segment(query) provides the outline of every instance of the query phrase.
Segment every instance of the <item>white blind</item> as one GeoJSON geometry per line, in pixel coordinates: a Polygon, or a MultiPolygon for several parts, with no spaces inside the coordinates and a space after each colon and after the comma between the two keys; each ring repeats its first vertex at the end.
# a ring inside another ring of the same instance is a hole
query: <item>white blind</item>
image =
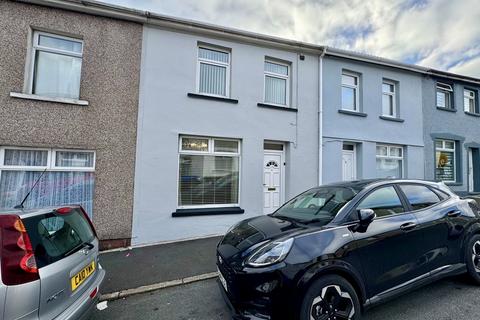
{"type": "Polygon", "coordinates": [[[223,96],[226,96],[226,80],[227,68],[223,66],[220,66],[201,62],[200,65],[199,93],[205,93],[223,96]]]}
{"type": "Polygon", "coordinates": [[[286,79],[282,79],[269,76],[265,76],[265,102],[283,105],[286,105],[286,86],[287,82],[286,79]]]}

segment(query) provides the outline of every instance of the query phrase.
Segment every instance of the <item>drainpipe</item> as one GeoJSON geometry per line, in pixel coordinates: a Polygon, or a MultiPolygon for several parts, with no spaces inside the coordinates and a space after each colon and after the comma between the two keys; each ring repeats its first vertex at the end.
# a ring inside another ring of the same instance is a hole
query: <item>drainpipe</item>
{"type": "Polygon", "coordinates": [[[323,46],[322,52],[319,56],[319,64],[318,83],[319,87],[318,92],[318,139],[319,143],[318,148],[318,185],[322,185],[323,181],[323,176],[322,172],[323,168],[323,59],[326,53],[327,48],[323,46]]]}

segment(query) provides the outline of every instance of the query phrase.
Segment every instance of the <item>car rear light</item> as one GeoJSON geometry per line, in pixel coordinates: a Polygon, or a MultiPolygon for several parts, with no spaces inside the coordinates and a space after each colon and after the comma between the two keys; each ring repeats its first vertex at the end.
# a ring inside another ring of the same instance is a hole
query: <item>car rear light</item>
{"type": "Polygon", "coordinates": [[[21,219],[15,215],[0,215],[1,251],[0,249],[1,269],[1,274],[2,280],[5,285],[18,285],[34,281],[39,279],[38,270],[34,253],[27,231],[21,219]]]}
{"type": "Polygon", "coordinates": [[[70,207],[61,207],[63,208],[59,208],[55,210],[55,213],[60,214],[67,214],[71,212],[72,210],[72,208],[70,207]]]}
{"type": "Polygon", "coordinates": [[[98,292],[98,287],[97,287],[90,293],[90,297],[91,299],[95,298],[98,292]]]}

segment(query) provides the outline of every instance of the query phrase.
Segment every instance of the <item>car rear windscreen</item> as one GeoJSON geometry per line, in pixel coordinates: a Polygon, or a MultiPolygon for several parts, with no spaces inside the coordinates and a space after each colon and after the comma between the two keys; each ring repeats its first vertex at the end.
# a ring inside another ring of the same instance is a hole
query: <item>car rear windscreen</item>
{"type": "Polygon", "coordinates": [[[48,265],[74,253],[84,247],[85,243],[90,243],[95,237],[90,225],[80,208],[72,208],[71,212],[59,214],[54,211],[49,213],[22,219],[25,226],[35,253],[38,268],[48,265]]]}

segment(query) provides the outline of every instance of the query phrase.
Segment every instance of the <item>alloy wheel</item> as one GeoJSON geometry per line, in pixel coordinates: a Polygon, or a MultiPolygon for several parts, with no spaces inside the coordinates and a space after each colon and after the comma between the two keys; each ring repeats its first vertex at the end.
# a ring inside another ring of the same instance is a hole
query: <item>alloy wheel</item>
{"type": "MultiPolygon", "coordinates": [[[[352,319],[355,313],[354,303],[349,293],[342,290],[340,286],[336,285],[325,286],[321,291],[321,295],[313,299],[310,314],[310,320],[348,320],[352,319]]],[[[480,240],[479,242],[479,250],[480,248],[480,240]]]]}
{"type": "Polygon", "coordinates": [[[480,273],[480,241],[476,241],[473,246],[472,256],[473,262],[474,267],[477,272],[480,273]]]}

